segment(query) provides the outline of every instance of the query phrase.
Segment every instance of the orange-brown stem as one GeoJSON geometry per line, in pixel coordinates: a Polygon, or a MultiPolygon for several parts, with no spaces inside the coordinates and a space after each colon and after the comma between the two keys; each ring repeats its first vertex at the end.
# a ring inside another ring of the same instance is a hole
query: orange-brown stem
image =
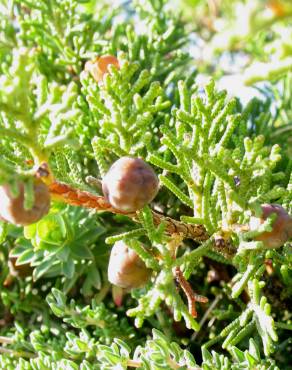
{"type": "Polygon", "coordinates": [[[79,190],[72,187],[64,183],[57,182],[55,181],[49,185],[49,189],[53,199],[59,201],[75,206],[79,206],[87,208],[94,209],[97,211],[106,211],[114,213],[122,213],[112,207],[109,203],[105,201],[104,197],[94,195],[88,192],[79,190]]]}
{"type": "Polygon", "coordinates": [[[190,284],[184,277],[182,272],[178,266],[175,268],[174,275],[176,280],[184,292],[187,298],[188,304],[188,309],[191,316],[195,318],[197,317],[197,313],[195,305],[196,302],[206,303],[208,302],[208,298],[197,294],[194,292],[190,284]]]}
{"type": "MultiPolygon", "coordinates": [[[[139,221],[136,213],[124,213],[114,208],[106,201],[104,197],[94,195],[88,192],[76,189],[64,183],[57,182],[55,181],[48,186],[53,199],[75,206],[79,206],[96,210],[97,211],[106,211],[118,214],[124,214],[129,217],[134,219],[137,223],[139,221]]],[[[183,234],[185,238],[190,238],[199,241],[203,241],[208,240],[209,236],[204,226],[202,225],[192,225],[181,222],[152,211],[154,223],[157,225],[164,222],[166,226],[166,233],[170,234],[179,233],[183,234]]]]}
{"type": "MultiPolygon", "coordinates": [[[[122,214],[131,218],[136,222],[140,222],[137,213],[125,213],[113,207],[107,202],[103,196],[97,196],[86,191],[82,191],[67,184],[56,181],[54,181],[48,184],[51,195],[53,199],[75,206],[79,206],[100,211],[105,211],[117,214],[122,214]]],[[[193,239],[198,242],[202,242],[208,240],[210,236],[204,226],[200,224],[187,224],[165,216],[159,213],[152,211],[153,219],[154,223],[156,226],[162,223],[165,223],[165,232],[170,235],[177,234],[181,234],[185,238],[193,239]]],[[[236,251],[233,246],[230,237],[219,235],[214,238],[213,249],[223,255],[228,259],[231,259],[234,255],[236,251]]]]}

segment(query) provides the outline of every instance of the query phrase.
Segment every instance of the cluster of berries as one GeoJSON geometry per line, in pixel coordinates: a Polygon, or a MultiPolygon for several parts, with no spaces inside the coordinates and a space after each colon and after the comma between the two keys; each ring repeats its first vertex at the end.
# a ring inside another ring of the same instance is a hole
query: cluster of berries
{"type": "MultiPolygon", "coordinates": [[[[136,212],[154,199],[159,189],[159,182],[155,173],[151,167],[140,158],[122,157],[113,164],[103,179],[102,184],[103,193],[107,201],[115,208],[123,212],[136,212]]],[[[111,283],[120,287],[130,289],[142,286],[148,281],[151,272],[135,251],[129,248],[124,241],[118,241],[113,246],[108,267],[108,278],[111,283]]]]}
{"type": "MultiPolygon", "coordinates": [[[[139,210],[154,199],[159,189],[159,182],[155,173],[151,167],[140,158],[122,157],[114,163],[103,179],[102,183],[102,187],[105,199],[116,209],[122,212],[133,213],[139,210]]],[[[26,209],[24,205],[24,186],[22,182],[18,186],[18,196],[13,198],[9,185],[5,184],[0,187],[0,218],[13,224],[25,226],[39,221],[42,217],[48,213],[50,206],[50,195],[48,187],[41,180],[36,179],[34,183],[34,204],[30,209],[26,209]]],[[[121,240],[113,245],[108,268],[108,275],[110,282],[123,288],[135,288],[144,285],[148,280],[150,275],[150,271],[140,257],[121,240]]],[[[292,237],[292,219],[285,210],[281,206],[277,205],[264,204],[262,207],[262,214],[261,218],[252,217],[249,226],[250,230],[257,230],[262,223],[273,213],[277,215],[272,227],[272,231],[263,233],[256,237],[256,239],[264,242],[266,248],[278,248],[284,244],[288,239],[292,237]]]]}
{"type": "MultiPolygon", "coordinates": [[[[105,199],[113,207],[122,213],[135,213],[153,200],[159,190],[159,181],[153,169],[140,158],[122,157],[114,163],[102,181],[102,188],[105,199]]],[[[49,188],[39,178],[34,181],[34,204],[30,209],[26,209],[24,198],[24,183],[18,183],[18,196],[13,198],[9,184],[5,184],[0,187],[0,220],[23,226],[29,225],[38,221],[50,211],[50,195],[49,188]]],[[[122,241],[118,241],[112,248],[108,269],[109,281],[120,287],[130,289],[142,286],[147,282],[150,276],[150,271],[138,255],[122,241]]],[[[252,217],[250,221],[249,230],[256,230],[273,212],[277,216],[272,227],[272,231],[262,233],[255,239],[264,242],[265,248],[278,248],[292,237],[292,219],[282,207],[278,205],[263,204],[262,209],[262,214],[261,218],[252,217]]],[[[115,56],[105,55],[86,63],[85,70],[98,83],[102,83],[105,75],[109,72],[108,67],[112,65],[119,69],[119,62],[115,56]]]]}

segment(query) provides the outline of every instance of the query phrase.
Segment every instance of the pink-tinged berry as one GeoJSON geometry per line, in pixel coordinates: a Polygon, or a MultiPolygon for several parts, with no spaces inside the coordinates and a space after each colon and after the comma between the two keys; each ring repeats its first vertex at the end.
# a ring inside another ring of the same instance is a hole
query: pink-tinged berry
{"type": "Polygon", "coordinates": [[[108,280],[113,284],[119,287],[127,289],[131,289],[141,287],[147,283],[149,279],[151,274],[151,270],[147,268],[145,264],[137,254],[136,252],[131,249],[122,241],[117,241],[114,245],[111,252],[108,268],[108,280]]]}
{"type": "Polygon", "coordinates": [[[50,195],[48,187],[44,183],[40,181],[36,181],[34,185],[34,206],[30,209],[24,209],[24,187],[22,183],[19,184],[19,195],[14,198],[11,193],[9,185],[4,185],[0,186],[0,217],[6,221],[11,223],[17,225],[25,226],[36,222],[40,220],[43,216],[47,214],[50,208],[50,195]]]}
{"type": "Polygon", "coordinates": [[[94,60],[86,62],[85,67],[85,71],[89,72],[96,82],[98,82],[102,81],[105,74],[109,72],[108,68],[111,64],[112,65],[116,66],[119,70],[119,63],[118,59],[114,56],[110,55],[103,55],[105,56],[98,57],[94,60]]]}
{"type": "Polygon", "coordinates": [[[268,217],[273,213],[276,213],[277,216],[272,225],[272,231],[268,232],[264,232],[255,238],[257,240],[263,242],[266,248],[278,248],[282,246],[285,242],[292,238],[292,219],[283,207],[279,205],[275,204],[264,204],[261,206],[263,212],[261,218],[251,217],[249,227],[250,225],[250,230],[257,230],[261,224],[263,224],[268,217]]]}
{"type": "Polygon", "coordinates": [[[123,212],[134,212],[140,209],[153,200],[157,193],[159,188],[159,182],[157,176],[151,167],[140,158],[122,157],[113,164],[108,172],[102,180],[102,187],[105,198],[114,208],[123,212]]]}

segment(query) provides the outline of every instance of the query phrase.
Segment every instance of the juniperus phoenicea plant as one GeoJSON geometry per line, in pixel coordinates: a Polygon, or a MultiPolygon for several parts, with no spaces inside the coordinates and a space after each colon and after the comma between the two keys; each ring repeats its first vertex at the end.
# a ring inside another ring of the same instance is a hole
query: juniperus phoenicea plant
{"type": "Polygon", "coordinates": [[[292,119],[291,54],[291,2],[283,0],[259,1],[190,1],[194,17],[183,17],[171,0],[133,0],[114,7],[110,3],[91,0],[3,0],[0,5],[0,353],[0,369],[83,369],[186,369],[291,369],[292,249],[292,154],[291,145],[292,119]],[[238,84],[238,96],[231,97],[228,84],[223,90],[221,77],[231,73],[221,60],[233,58],[244,83],[255,86],[247,101],[242,101],[238,84]]]}

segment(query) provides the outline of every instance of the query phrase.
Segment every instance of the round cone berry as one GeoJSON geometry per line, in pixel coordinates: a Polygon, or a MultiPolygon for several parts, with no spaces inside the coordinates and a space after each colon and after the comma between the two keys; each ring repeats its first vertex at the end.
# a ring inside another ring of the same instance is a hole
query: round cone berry
{"type": "Polygon", "coordinates": [[[146,284],[149,279],[151,274],[151,270],[147,268],[145,264],[137,254],[136,252],[131,249],[122,241],[119,241],[114,244],[111,253],[108,268],[108,280],[113,284],[119,287],[127,289],[131,289],[141,287],[146,284]]]}
{"type": "Polygon", "coordinates": [[[123,212],[134,212],[140,209],[153,200],[157,193],[159,188],[159,182],[157,176],[151,167],[140,158],[122,157],[114,163],[102,181],[102,189],[106,200],[115,208],[123,212]]]}
{"type": "Polygon", "coordinates": [[[16,225],[26,226],[36,222],[40,220],[43,216],[47,214],[50,208],[50,195],[48,187],[44,183],[40,181],[36,181],[34,185],[34,206],[30,209],[24,209],[24,187],[22,183],[19,184],[19,195],[14,198],[11,193],[9,185],[4,185],[0,186],[0,217],[6,221],[16,225]]]}
{"type": "Polygon", "coordinates": [[[292,219],[283,207],[279,205],[275,204],[264,204],[261,206],[263,212],[261,218],[251,217],[249,225],[251,230],[257,230],[262,223],[273,213],[276,213],[277,216],[272,225],[272,231],[268,232],[264,232],[255,238],[257,240],[263,242],[266,248],[278,248],[282,246],[285,242],[292,238],[292,219]]]}
{"type": "Polygon", "coordinates": [[[102,81],[105,74],[109,72],[108,67],[111,65],[115,65],[119,70],[119,63],[118,59],[114,56],[110,55],[103,55],[105,56],[98,57],[94,60],[90,61],[87,61],[85,65],[85,71],[89,72],[92,76],[96,82],[98,82],[102,81]]]}

